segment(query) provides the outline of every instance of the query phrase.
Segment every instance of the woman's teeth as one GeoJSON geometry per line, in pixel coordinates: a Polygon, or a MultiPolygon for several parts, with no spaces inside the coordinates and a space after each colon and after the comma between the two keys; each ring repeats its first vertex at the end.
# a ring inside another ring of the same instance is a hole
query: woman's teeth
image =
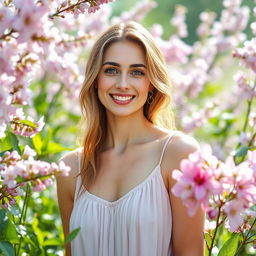
{"type": "Polygon", "coordinates": [[[122,101],[127,101],[132,99],[134,97],[132,96],[120,96],[112,95],[112,96],[115,100],[122,101]]]}

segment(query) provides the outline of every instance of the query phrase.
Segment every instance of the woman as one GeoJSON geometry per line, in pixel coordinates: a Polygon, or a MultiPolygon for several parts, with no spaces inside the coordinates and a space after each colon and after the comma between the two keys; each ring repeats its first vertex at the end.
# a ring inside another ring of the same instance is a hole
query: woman
{"type": "Polygon", "coordinates": [[[62,160],[72,168],[70,176],[57,178],[58,197],[65,236],[74,229],[80,227],[80,231],[76,238],[66,248],[66,255],[81,256],[160,256],[199,256],[203,255],[203,227],[204,217],[202,211],[198,210],[195,216],[189,217],[181,200],[172,194],[171,189],[175,182],[172,178],[172,170],[179,169],[180,161],[199,148],[194,139],[172,129],[172,119],[166,117],[164,110],[168,111],[170,85],[167,68],[162,54],[148,31],[140,25],[134,22],[113,26],[104,33],[95,44],[91,52],[87,65],[84,82],[80,95],[80,102],[85,121],[83,147],[64,156],[62,160]],[[165,124],[166,129],[162,128],[160,124],[165,124]]]}

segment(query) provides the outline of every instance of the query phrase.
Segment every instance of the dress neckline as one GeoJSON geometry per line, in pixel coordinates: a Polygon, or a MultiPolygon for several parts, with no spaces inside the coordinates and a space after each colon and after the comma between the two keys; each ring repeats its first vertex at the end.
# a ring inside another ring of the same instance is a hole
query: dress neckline
{"type": "MultiPolygon", "coordinates": [[[[161,181],[163,185],[165,188],[166,189],[165,185],[161,172],[161,167],[160,167],[165,150],[169,141],[173,138],[175,133],[172,134],[165,137],[167,137],[167,138],[164,144],[161,154],[159,162],[157,164],[143,181],[136,185],[126,193],[122,196],[116,200],[112,201],[107,200],[92,193],[91,193],[87,190],[84,191],[84,196],[92,200],[93,201],[98,202],[106,206],[113,207],[117,205],[122,201],[125,199],[135,191],[140,188],[144,186],[155,174],[160,173],[161,177],[161,181]]],[[[80,171],[80,160],[78,160],[79,165],[78,168],[80,171]]],[[[77,192],[75,192],[75,200],[77,196],[76,197],[77,192]]],[[[78,178],[79,181],[80,177],[80,175],[78,178]]]]}
{"type": "MultiPolygon", "coordinates": [[[[160,165],[160,163],[158,163],[144,180],[131,189],[126,193],[122,196],[116,200],[112,201],[107,200],[92,193],[90,193],[87,189],[84,193],[84,196],[86,196],[92,200],[100,203],[105,205],[106,206],[113,207],[117,205],[122,201],[132,194],[137,190],[140,188],[142,188],[147,182],[151,180],[151,179],[156,173],[160,173],[161,174],[160,170],[161,170],[160,165]]],[[[163,183],[164,187],[165,185],[162,176],[163,175],[161,175],[161,179],[163,183]]]]}

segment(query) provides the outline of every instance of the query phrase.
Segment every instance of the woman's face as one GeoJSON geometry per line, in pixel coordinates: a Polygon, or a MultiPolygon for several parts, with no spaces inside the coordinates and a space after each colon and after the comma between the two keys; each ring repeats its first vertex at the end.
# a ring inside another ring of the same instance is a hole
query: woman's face
{"type": "Polygon", "coordinates": [[[129,41],[119,41],[121,42],[116,42],[110,45],[104,53],[102,66],[97,80],[98,94],[99,99],[105,107],[108,114],[112,114],[116,116],[128,116],[141,111],[143,114],[143,107],[147,99],[150,88],[150,82],[148,76],[144,51],[139,44],[129,41]]]}

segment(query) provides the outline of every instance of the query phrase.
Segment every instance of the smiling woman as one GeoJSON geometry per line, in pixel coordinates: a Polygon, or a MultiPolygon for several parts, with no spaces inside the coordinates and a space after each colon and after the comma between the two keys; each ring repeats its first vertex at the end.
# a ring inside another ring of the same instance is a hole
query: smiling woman
{"type": "Polygon", "coordinates": [[[143,107],[147,99],[149,91],[153,91],[153,86],[150,86],[150,82],[148,77],[146,65],[145,55],[142,47],[136,43],[129,41],[120,41],[112,44],[105,52],[103,60],[103,64],[98,77],[98,82],[97,86],[98,90],[98,96],[100,101],[104,106],[106,110],[108,119],[118,116],[138,115],[143,116],[143,107]]]}
{"type": "Polygon", "coordinates": [[[85,78],[80,95],[80,101],[84,122],[84,133],[83,146],[65,156],[61,159],[72,168],[70,177],[57,177],[58,196],[65,236],[74,229],[80,228],[79,234],[66,248],[66,255],[82,256],[86,255],[113,256],[186,256],[190,255],[197,256],[203,255],[203,228],[204,216],[200,210],[192,217],[188,217],[186,209],[179,198],[175,197],[171,192],[174,182],[172,178],[172,171],[179,168],[180,162],[199,147],[194,139],[174,130],[173,117],[166,114],[170,111],[170,85],[167,68],[162,54],[148,31],[140,25],[134,22],[124,24],[114,25],[103,34],[95,44],[92,50],[86,67],[85,78]]]}

